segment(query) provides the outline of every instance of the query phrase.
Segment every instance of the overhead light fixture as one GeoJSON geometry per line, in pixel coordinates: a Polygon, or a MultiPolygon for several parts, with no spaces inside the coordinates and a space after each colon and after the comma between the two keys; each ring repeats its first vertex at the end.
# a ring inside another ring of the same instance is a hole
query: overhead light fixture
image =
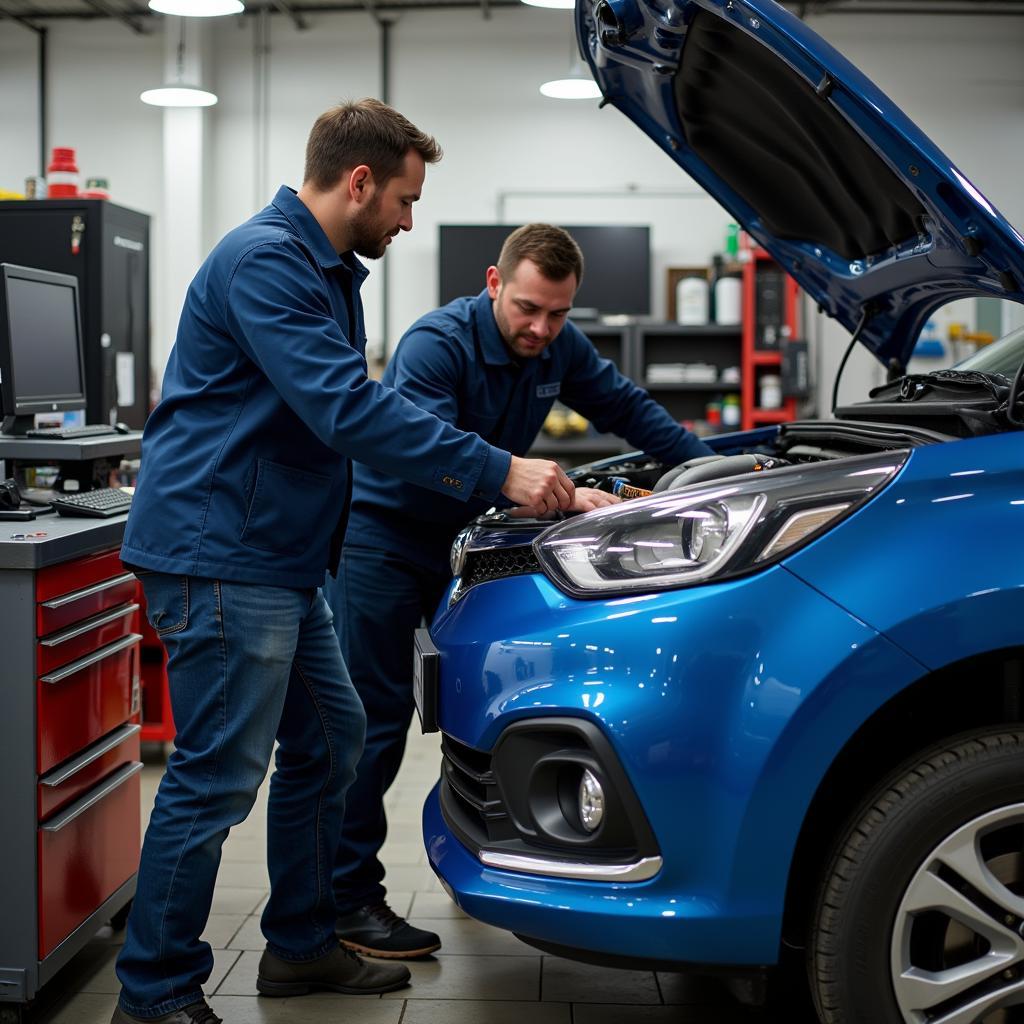
{"type": "Polygon", "coordinates": [[[558,99],[595,99],[601,96],[600,88],[594,80],[589,69],[582,61],[576,40],[575,31],[571,32],[568,74],[564,77],[544,82],[539,88],[541,93],[545,96],[558,99]]]}
{"type": "Polygon", "coordinates": [[[575,0],[522,0],[522,2],[530,6],[551,9],[564,9],[571,10],[575,8],[575,0]]]}
{"type": "Polygon", "coordinates": [[[601,93],[597,83],[593,79],[580,76],[573,76],[566,78],[553,80],[543,83],[540,87],[540,92],[547,97],[561,99],[595,99],[600,97],[601,93]]]}
{"type": "Polygon", "coordinates": [[[244,3],[240,0],[149,0],[149,8],[155,12],[163,14],[184,17],[213,17],[240,14],[244,11],[244,3]]]}
{"type": "Polygon", "coordinates": [[[177,50],[176,71],[175,80],[161,87],[144,91],[140,94],[140,101],[150,105],[164,107],[195,108],[212,106],[218,102],[218,97],[212,92],[200,88],[184,81],[185,35],[185,22],[181,19],[179,40],[177,50]]]}
{"type": "Polygon", "coordinates": [[[144,91],[140,95],[141,101],[150,105],[164,107],[207,107],[218,103],[218,97],[214,93],[190,86],[167,86],[144,91]]]}

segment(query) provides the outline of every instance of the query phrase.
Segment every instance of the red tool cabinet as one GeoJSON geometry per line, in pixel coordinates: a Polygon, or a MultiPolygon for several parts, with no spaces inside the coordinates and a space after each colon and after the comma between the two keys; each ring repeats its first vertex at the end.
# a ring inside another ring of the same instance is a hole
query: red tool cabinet
{"type": "Polygon", "coordinates": [[[0,805],[4,812],[4,838],[0,850],[0,1021],[16,1021],[39,989],[93,936],[100,925],[123,914],[134,893],[140,846],[140,640],[137,580],[123,568],[118,555],[125,517],[105,521],[69,520],[49,516],[27,523],[0,522],[0,638],[3,702],[0,712],[0,805]]]}

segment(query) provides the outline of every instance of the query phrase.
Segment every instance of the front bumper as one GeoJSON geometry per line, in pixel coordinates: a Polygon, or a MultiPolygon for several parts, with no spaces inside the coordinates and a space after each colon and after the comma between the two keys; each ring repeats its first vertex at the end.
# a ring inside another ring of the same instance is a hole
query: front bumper
{"type": "Polygon", "coordinates": [[[429,860],[453,900],[471,917],[543,943],[650,961],[756,965],[765,962],[760,951],[772,948],[777,924],[770,914],[726,918],[713,900],[673,895],[654,881],[643,883],[597,883],[551,879],[487,868],[449,832],[441,814],[437,786],[424,805],[423,824],[429,860]]]}
{"type": "Polygon", "coordinates": [[[528,719],[575,716],[596,725],[608,740],[644,812],[664,862],[656,877],[640,882],[595,882],[495,869],[461,843],[443,814],[436,789],[424,809],[424,835],[431,864],[460,906],[473,917],[543,943],[653,961],[710,965],[760,965],[776,963],[792,854],[813,794],[845,740],[887,699],[918,677],[922,668],[871,629],[779,566],[745,579],[673,592],[604,601],[574,601],[537,574],[498,580],[477,587],[437,619],[431,633],[441,653],[440,728],[450,737],[479,751],[490,751],[510,724],[528,719]]]}

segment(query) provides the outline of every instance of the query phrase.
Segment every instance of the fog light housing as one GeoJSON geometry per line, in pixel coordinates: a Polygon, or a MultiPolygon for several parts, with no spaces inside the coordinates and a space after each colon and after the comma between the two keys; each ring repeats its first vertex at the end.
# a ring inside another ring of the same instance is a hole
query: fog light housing
{"type": "Polygon", "coordinates": [[[589,833],[595,832],[600,826],[604,816],[605,799],[603,789],[597,777],[589,769],[585,769],[580,780],[578,796],[580,819],[585,830],[589,833]]]}

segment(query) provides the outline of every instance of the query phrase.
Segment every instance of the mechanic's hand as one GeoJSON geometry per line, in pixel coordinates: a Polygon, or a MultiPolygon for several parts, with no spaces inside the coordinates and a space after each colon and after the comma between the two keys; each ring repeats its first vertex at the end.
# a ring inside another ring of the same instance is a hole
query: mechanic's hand
{"type": "Polygon", "coordinates": [[[556,509],[567,510],[572,506],[575,490],[574,486],[557,464],[548,460],[520,458],[512,455],[508,474],[501,489],[502,493],[517,505],[527,507],[538,517],[556,509]]]}
{"type": "Polygon", "coordinates": [[[580,487],[575,490],[574,500],[570,510],[578,512],[588,512],[595,509],[620,503],[621,499],[617,496],[601,490],[593,488],[580,487]]]}

